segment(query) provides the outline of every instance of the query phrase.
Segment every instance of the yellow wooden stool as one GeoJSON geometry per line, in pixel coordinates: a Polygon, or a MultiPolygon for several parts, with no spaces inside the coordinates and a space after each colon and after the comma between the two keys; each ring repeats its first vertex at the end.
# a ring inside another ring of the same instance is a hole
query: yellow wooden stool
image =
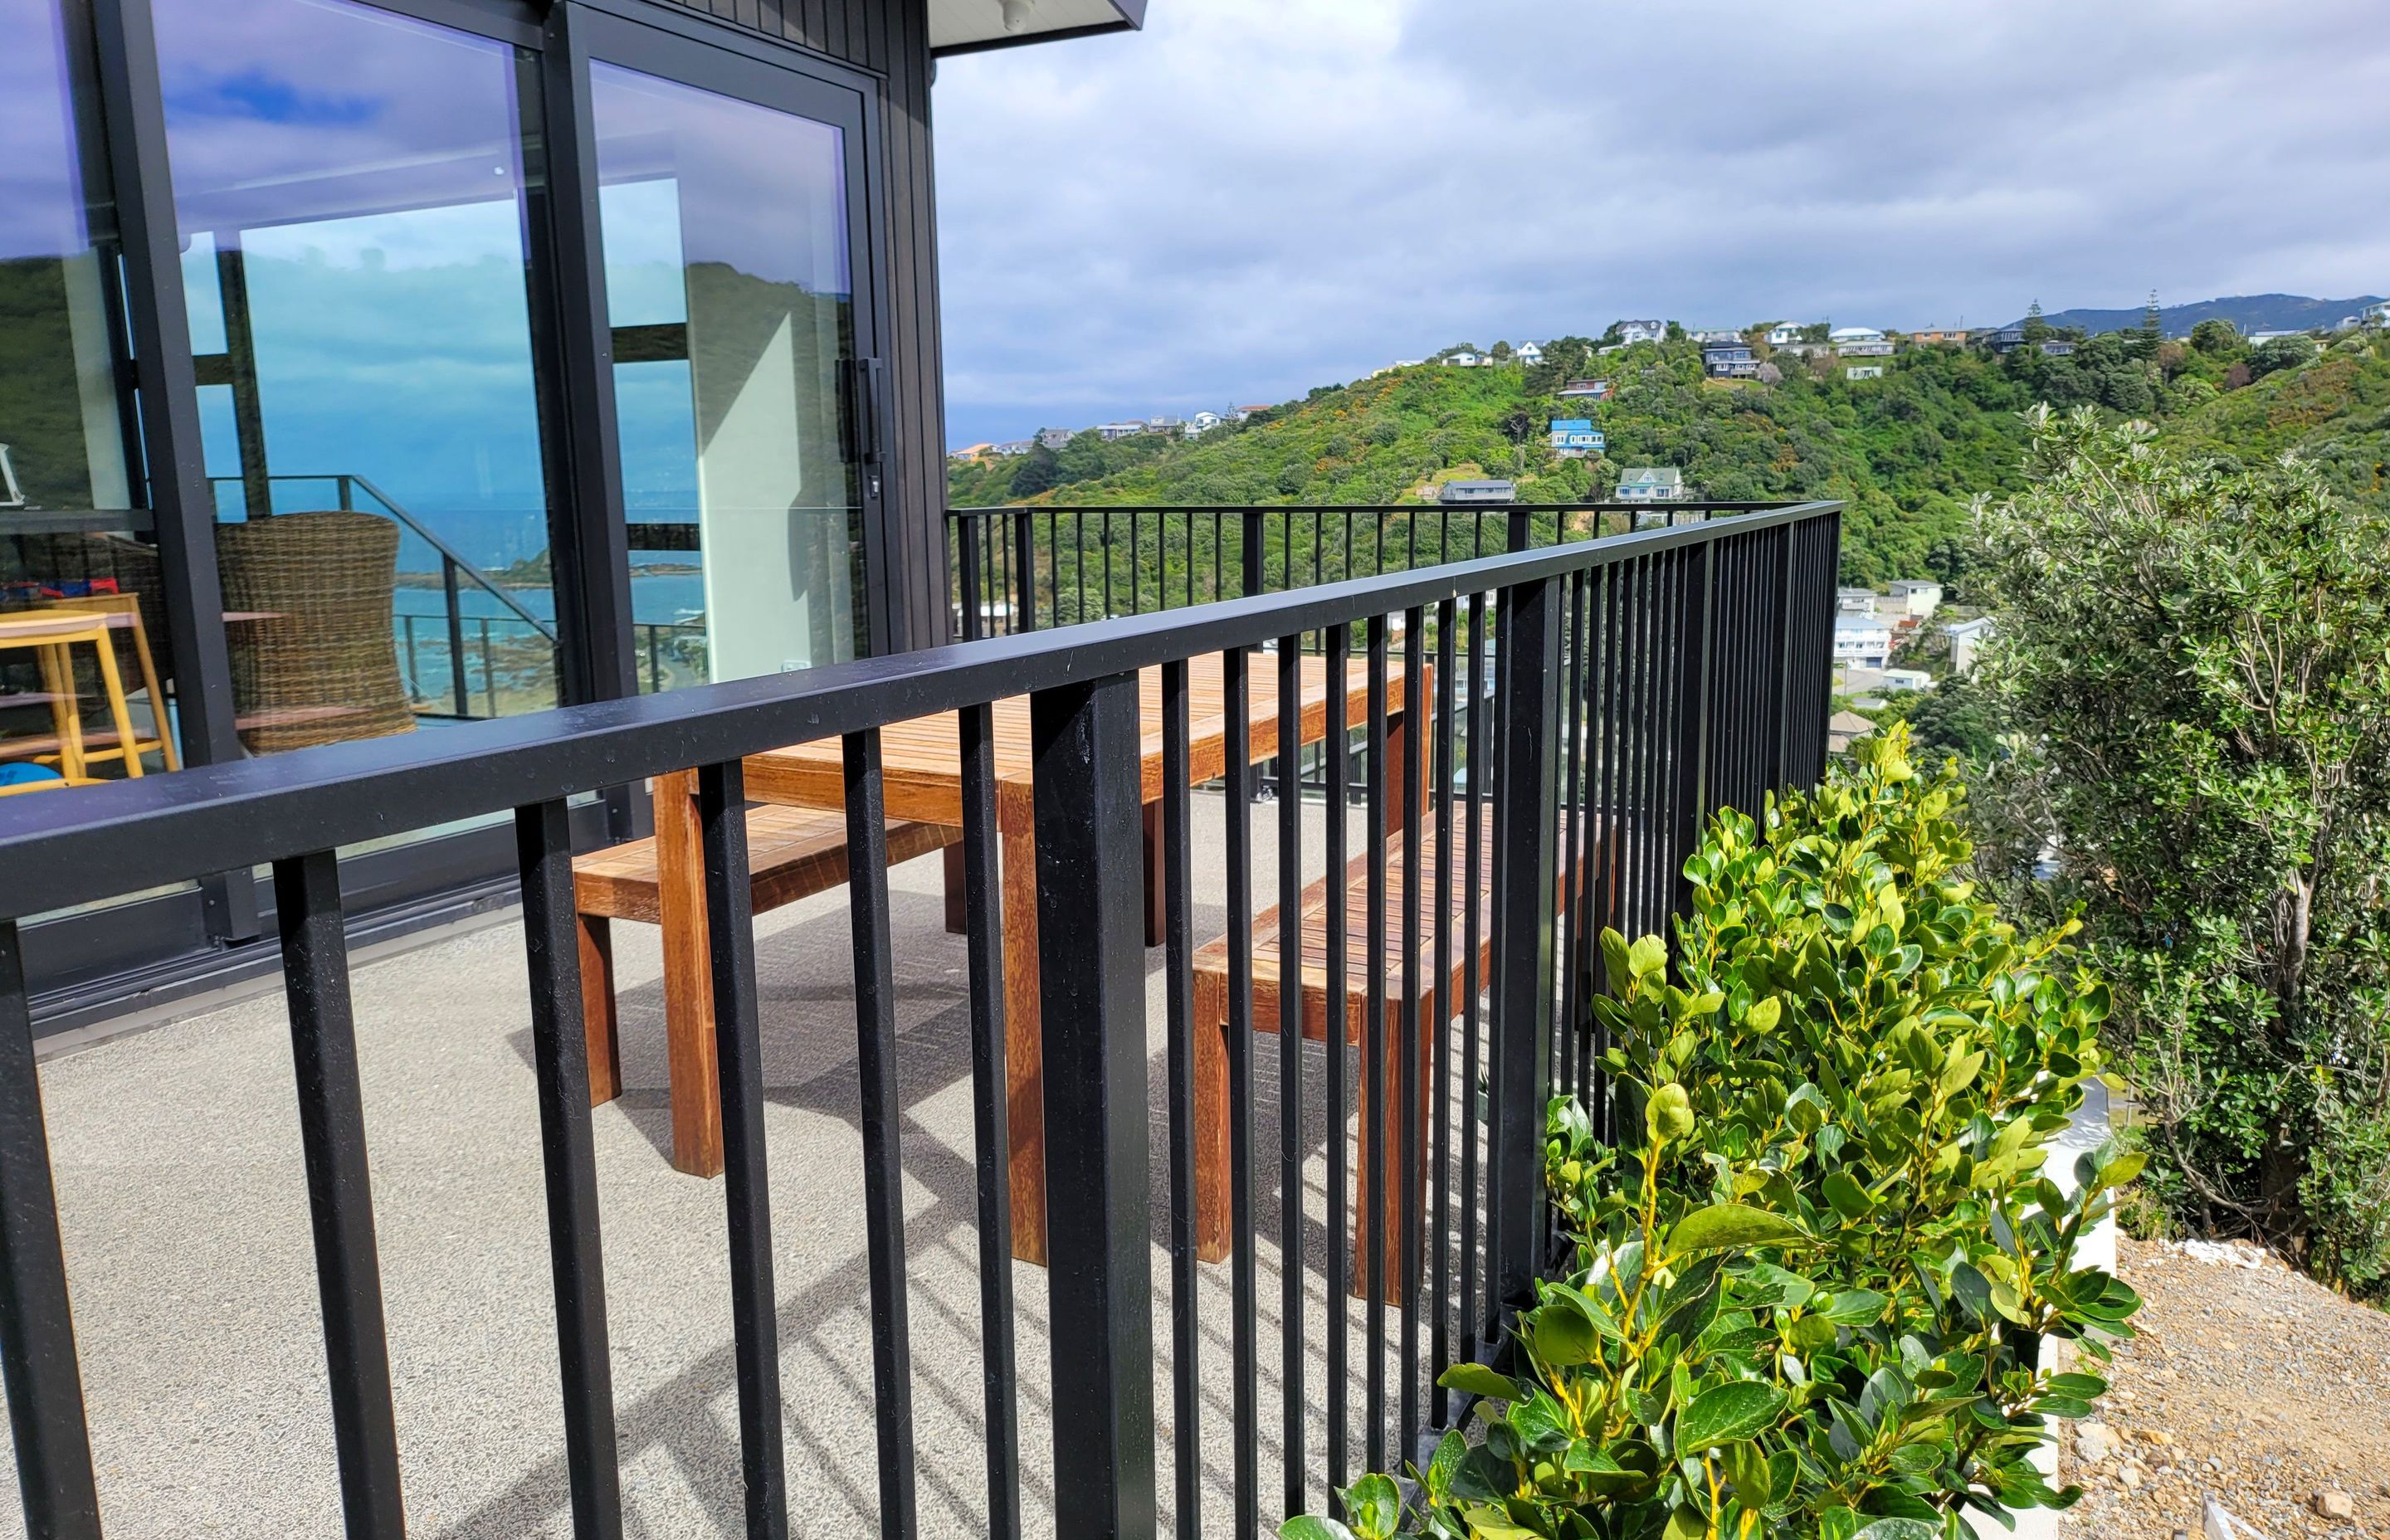
{"type": "Polygon", "coordinates": [[[55,752],[35,754],[38,760],[58,764],[63,783],[32,783],[0,789],[0,794],[43,789],[51,784],[92,784],[76,699],[71,656],[72,646],[86,643],[94,647],[118,745],[99,756],[122,758],[127,777],[139,777],[144,772],[117,664],[108,616],[70,610],[0,615],[0,650],[31,649],[36,653],[57,737],[55,752]]]}

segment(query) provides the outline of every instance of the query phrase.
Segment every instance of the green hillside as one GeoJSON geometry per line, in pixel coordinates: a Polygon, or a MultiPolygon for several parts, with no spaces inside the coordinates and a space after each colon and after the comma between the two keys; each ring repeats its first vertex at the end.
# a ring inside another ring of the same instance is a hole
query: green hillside
{"type": "Polygon", "coordinates": [[[1678,466],[1703,496],[1722,500],[1838,498],[1847,502],[1844,565],[1849,582],[1932,575],[1964,587],[1964,517],[1973,495],[2015,491],[2024,432],[2019,413],[2039,400],[2062,407],[2087,404],[2157,422],[2163,434],[2236,454],[2301,451],[2319,459],[2343,490],[2382,496],[2390,420],[2390,343],[2375,334],[2350,335],[2307,363],[2304,339],[2250,350],[2226,327],[2208,327],[2190,344],[2124,331],[2084,340],[2071,358],[1941,347],[1910,348],[1887,360],[1882,379],[1847,379],[1843,360],[1773,356],[1759,383],[1704,380],[1699,349],[1687,342],[1646,343],[1598,357],[1583,338],[1549,343],[1545,365],[1460,369],[1433,363],[1328,388],[1189,442],[1146,434],[1108,443],[1086,432],[1060,450],[951,468],[949,498],[956,507],[1030,501],[1068,506],[1427,502],[1434,482],[1479,474],[1516,479],[1523,501],[1570,502],[1606,498],[1624,467],[1678,466]],[[1609,437],[1606,458],[1566,460],[1548,448],[1551,418],[1590,416],[1609,437]],[[1615,394],[1600,404],[1557,397],[1561,382],[1584,376],[1612,379],[1615,394]]]}

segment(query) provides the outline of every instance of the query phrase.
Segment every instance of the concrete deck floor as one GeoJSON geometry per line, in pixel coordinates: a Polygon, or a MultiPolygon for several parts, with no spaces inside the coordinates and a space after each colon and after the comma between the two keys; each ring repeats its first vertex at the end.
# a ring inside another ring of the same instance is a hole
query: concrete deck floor
{"type": "MultiPolygon", "coordinates": [[[[49,1061],[42,1070],[106,1527],[110,1536],[337,1535],[341,1522],[287,1023],[279,993],[49,1061]]],[[[359,968],[353,985],[407,1508],[413,1534],[459,1540],[570,1534],[521,932],[512,921],[359,968]]],[[[792,1531],[816,1536],[877,1534],[877,1482],[849,946],[843,891],[765,917],[758,926],[792,1531]]],[[[733,1535],[743,1532],[722,1185],[676,1175],[667,1165],[660,965],[652,930],[619,926],[627,1093],[595,1117],[627,1533],[640,1537],[733,1535]]],[[[893,872],[914,1404],[922,1534],[985,1534],[978,1283],[964,943],[943,930],[938,862],[927,859],[893,872]]],[[[1050,1534],[1051,1405],[1045,1273],[1014,1265],[1025,1531],[1050,1534]]],[[[1201,1291],[1204,1533],[1229,1534],[1232,1438],[1228,1266],[1205,1267],[1201,1291]]],[[[1325,1060],[1306,1045],[1306,1465],[1317,1473],[1324,1431],[1325,1060]]],[[[1173,1487],[1161,950],[1149,962],[1159,1491],[1167,1514],[1173,1487]]],[[[1278,1248],[1256,1247],[1260,1307],[1259,1492],[1271,1528],[1281,1493],[1278,1248]]],[[[1224,928],[1223,800],[1197,797],[1198,940],[1224,928]]],[[[1258,1229],[1278,1228],[1276,1044],[1257,1054],[1258,1229]]],[[[1254,818],[1254,891],[1275,902],[1275,812],[1263,805],[1254,818]]],[[[1305,802],[1306,875],[1321,870],[1321,804],[1305,802]]],[[[1362,1311],[1353,1312],[1353,1418],[1361,1417],[1362,1311]]],[[[24,1533],[15,1503],[5,1502],[0,1537],[24,1533]]]]}

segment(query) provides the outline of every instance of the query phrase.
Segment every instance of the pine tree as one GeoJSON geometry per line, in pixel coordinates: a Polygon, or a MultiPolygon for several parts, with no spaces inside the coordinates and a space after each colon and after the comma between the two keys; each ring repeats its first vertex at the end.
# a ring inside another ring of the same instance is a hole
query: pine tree
{"type": "Polygon", "coordinates": [[[2024,341],[2029,345],[2037,345],[2050,335],[2051,328],[2044,318],[2044,314],[2037,297],[2031,303],[2023,325],[2024,341]]]}

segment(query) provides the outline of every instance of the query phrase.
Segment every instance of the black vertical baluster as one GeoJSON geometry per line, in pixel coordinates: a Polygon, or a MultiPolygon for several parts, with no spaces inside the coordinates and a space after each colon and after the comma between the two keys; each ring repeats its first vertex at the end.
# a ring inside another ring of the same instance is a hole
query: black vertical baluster
{"type": "Polygon", "coordinates": [[[1635,637],[1625,716],[1632,745],[1630,764],[1632,820],[1623,866],[1623,908],[1627,918],[1626,934],[1631,941],[1647,930],[1648,920],[1643,897],[1643,855],[1649,841],[1649,761],[1651,733],[1651,679],[1654,670],[1655,641],[1651,619],[1654,601],[1655,559],[1648,557],[1638,560],[1631,622],[1635,637]]]}
{"type": "Polygon", "coordinates": [[[1507,1310],[1532,1304],[1534,1281],[1541,1272],[1546,1228],[1542,1160],[1556,943],[1555,925],[1560,660],[1564,619],[1559,581],[1542,578],[1508,589],[1500,652],[1508,687],[1499,764],[1502,814],[1497,924],[1500,954],[1493,1026],[1493,1075],[1497,1087],[1488,1203],[1497,1245],[1489,1266],[1488,1293],[1507,1310]]]}
{"type": "MultiPolygon", "coordinates": [[[[1400,1240],[1402,1320],[1400,1352],[1399,1444],[1407,1445],[1423,1425],[1420,1408],[1422,1224],[1425,1205],[1420,1178],[1424,1168],[1423,1097],[1426,1085],[1421,993],[1422,902],[1424,880],[1420,802],[1432,752],[1431,728],[1426,714],[1425,611],[1414,607],[1405,615],[1404,694],[1405,748],[1401,793],[1403,815],[1402,948],[1399,1083],[1403,1093],[1401,1108],[1400,1240]]],[[[1416,566],[1416,521],[1410,523],[1412,566],[1416,566]]]]}
{"type": "Polygon", "coordinates": [[[1110,618],[1113,612],[1113,515],[1107,509],[1101,516],[1099,537],[1102,568],[1101,580],[1103,605],[1101,618],[1110,618]]]}
{"type": "Polygon", "coordinates": [[[1174,1362],[1174,1445],[1176,1531],[1183,1540],[1199,1536],[1202,1463],[1200,1431],[1201,1385],[1198,1370],[1200,1333],[1194,1135],[1191,876],[1191,737],[1188,663],[1177,660],[1162,665],[1163,869],[1165,905],[1167,1067],[1174,1362]]]}
{"type": "Polygon", "coordinates": [[[57,1209],[55,1188],[34,1055],[19,930],[14,920],[0,920],[0,1353],[27,1534],[43,1540],[97,1540],[101,1533],[95,1480],[57,1209]]]}
{"type": "Polygon", "coordinates": [[[519,808],[516,818],[551,1257],[556,1300],[569,1480],[576,1535],[583,1540],[613,1540],[623,1533],[617,1447],[590,1107],[590,1093],[568,812],[560,799],[519,808]]]}
{"type": "Polygon", "coordinates": [[[1253,915],[1251,872],[1251,842],[1249,656],[1240,648],[1223,653],[1225,800],[1227,859],[1228,1018],[1227,1034],[1230,1162],[1230,1205],[1234,1249],[1231,1258],[1235,1528],[1239,1540],[1250,1540],[1258,1533],[1259,1507],[1257,1457],[1257,1295],[1253,1205],[1252,933],[1253,915]]]}
{"type": "Polygon", "coordinates": [[[1059,529],[1060,514],[1049,512],[1047,517],[1047,559],[1051,590],[1052,615],[1051,623],[1058,625],[1065,623],[1061,609],[1060,556],[1059,529]]]}
{"type": "Polygon", "coordinates": [[[1581,571],[1562,580],[1567,608],[1567,635],[1564,646],[1561,686],[1565,722],[1564,769],[1561,784],[1561,942],[1557,968],[1560,1004],[1554,1085],[1563,1089],[1574,1085],[1577,1014],[1586,1008],[1573,975],[1580,918],[1573,886],[1586,822],[1580,780],[1583,720],[1583,678],[1586,657],[1585,617],[1586,573],[1581,571]]]}
{"type": "Polygon", "coordinates": [[[1666,809],[1670,725],[1668,709],[1675,663],[1679,655],[1679,640],[1670,632],[1674,588],[1674,553],[1664,552],[1651,558],[1652,593],[1645,618],[1648,639],[1646,672],[1644,826],[1638,850],[1638,888],[1641,908],[1640,930],[1649,934],[1663,930],[1660,873],[1670,828],[1666,809]]]}
{"type": "Polygon", "coordinates": [[[963,640],[979,640],[981,621],[978,595],[980,583],[978,538],[973,532],[974,521],[960,514],[952,514],[948,520],[954,547],[957,583],[957,600],[961,610],[958,631],[963,640]]]}
{"type": "Polygon", "coordinates": [[[1690,881],[1683,874],[1684,865],[1699,843],[1710,789],[1704,774],[1710,756],[1710,739],[1717,730],[1713,703],[1716,650],[1711,644],[1711,609],[1720,542],[1713,540],[1687,549],[1682,561],[1679,633],[1691,639],[1697,652],[1681,662],[1684,677],[1679,694],[1677,826],[1669,864],[1671,913],[1685,914],[1690,903],[1690,881]]]}
{"type": "Polygon", "coordinates": [[[992,1540],[1017,1540],[1021,1531],[1019,1449],[1010,1235],[1009,1080],[1006,1057],[1005,967],[1000,911],[995,776],[996,756],[992,707],[981,703],[959,712],[963,802],[963,844],[969,955],[984,1419],[989,1495],[988,1533],[992,1540]]]}
{"type": "Polygon", "coordinates": [[[405,1522],[349,975],[336,858],[329,851],[277,860],[273,869],[328,1367],[335,1437],[347,1532],[353,1540],[403,1536],[405,1522]]]}
{"type": "Polygon", "coordinates": [[[1278,804],[1280,939],[1279,1048],[1280,1160],[1280,1240],[1284,1516],[1292,1517],[1305,1511],[1304,1366],[1308,1339],[1304,1317],[1303,1228],[1305,1217],[1303,1175],[1304,1136],[1301,1091],[1303,1075],[1302,900],[1303,887],[1299,773],[1290,780],[1287,767],[1299,769],[1302,737],[1302,635],[1280,638],[1278,655],[1278,716],[1275,763],[1279,766],[1278,804]]]}
{"type": "Polygon", "coordinates": [[[1142,566],[1139,533],[1142,519],[1138,513],[1132,511],[1128,516],[1129,553],[1130,558],[1130,613],[1142,614],[1142,566]]]}
{"type": "MultiPolygon", "coordinates": [[[[1432,1313],[1428,1377],[1432,1384],[1451,1365],[1450,1321],[1450,1096],[1451,1027],[1455,1014],[1451,987],[1453,947],[1455,729],[1458,608],[1448,597],[1437,606],[1433,762],[1435,866],[1433,900],[1435,936],[1431,980],[1434,1010],[1430,1023],[1432,1066],[1428,1094],[1433,1117],[1428,1232],[1433,1253],[1428,1297],[1432,1313]]],[[[1430,1391],[1426,1418],[1431,1429],[1446,1426],[1446,1397],[1430,1391]]]]}
{"type": "Polygon", "coordinates": [[[1325,829],[1327,994],[1325,1054],[1327,1118],[1327,1179],[1329,1231],[1326,1245],[1328,1340],[1326,1356],[1326,1445],[1332,1509],[1339,1507],[1331,1493],[1346,1484],[1351,1424],[1348,1405],[1349,1271],[1345,1225],[1348,1190],[1346,1117],[1349,1029],[1347,890],[1350,732],[1348,697],[1350,627],[1338,623],[1328,628],[1326,638],[1325,829]]]}
{"type": "Polygon", "coordinates": [[[1415,515],[1405,513],[1404,518],[1406,528],[1406,570],[1415,570],[1418,566],[1418,522],[1415,515]]]}
{"type": "MultiPolygon", "coordinates": [[[[1587,798],[1589,819],[1579,892],[1586,917],[1580,930],[1582,984],[1589,995],[1607,988],[1598,937],[1610,922],[1608,876],[1617,828],[1613,789],[1617,749],[1614,684],[1618,673],[1616,623],[1620,573],[1614,563],[1593,570],[1600,585],[1588,634],[1598,635],[1593,669],[1589,676],[1587,798]]],[[[1599,1138],[1607,1139],[1606,1095],[1598,1097],[1593,1064],[1608,1046],[1600,1017],[1589,1015],[1588,1034],[1577,1084],[1599,1138]]]]}
{"type": "Polygon", "coordinates": [[[1458,1317],[1462,1333],[1458,1357],[1473,1358],[1480,1338],[1479,1296],[1482,1200],[1479,1194],[1479,1113],[1481,957],[1484,943],[1484,799],[1489,789],[1484,774],[1486,745],[1485,595],[1479,593],[1469,597],[1469,668],[1465,766],[1463,983],[1460,1001],[1462,1046],[1459,1095],[1463,1115],[1460,1160],[1460,1273],[1458,1317]]]}
{"type": "Polygon", "coordinates": [[[1385,616],[1370,617],[1367,670],[1368,711],[1368,806],[1365,931],[1365,1005],[1363,1073],[1367,1115],[1363,1132],[1366,1200],[1356,1222],[1356,1233],[1368,1238],[1362,1271],[1366,1290],[1365,1416],[1368,1469],[1380,1472],[1388,1469],[1385,1420],[1385,1261],[1387,1068],[1386,1003],[1388,814],[1386,773],[1388,698],[1388,638],[1385,616]]]}
{"type": "Polygon", "coordinates": [[[867,1263],[870,1282],[880,1531],[890,1540],[908,1540],[916,1532],[916,1491],[902,1175],[902,1107],[896,1068],[895,990],[893,978],[893,929],[887,881],[886,821],[879,728],[846,734],[842,743],[849,859],[850,921],[856,995],[857,1060],[864,1152],[867,1263]]]}
{"type": "Polygon", "coordinates": [[[777,1327],[764,1113],[764,1098],[742,762],[732,761],[700,767],[698,798],[704,857],[710,972],[713,1001],[725,1166],[725,1188],[747,1530],[751,1540],[786,1540],[788,1526],[777,1327]]]}
{"type": "Polygon", "coordinates": [[[1150,1540],[1155,1531],[1147,1076],[1137,678],[1121,674],[1045,690],[1032,698],[1046,1169],[1053,1185],[1048,1216],[1049,1283],[1050,1359],[1056,1421],[1054,1480],[1057,1540],[1150,1540]]]}

